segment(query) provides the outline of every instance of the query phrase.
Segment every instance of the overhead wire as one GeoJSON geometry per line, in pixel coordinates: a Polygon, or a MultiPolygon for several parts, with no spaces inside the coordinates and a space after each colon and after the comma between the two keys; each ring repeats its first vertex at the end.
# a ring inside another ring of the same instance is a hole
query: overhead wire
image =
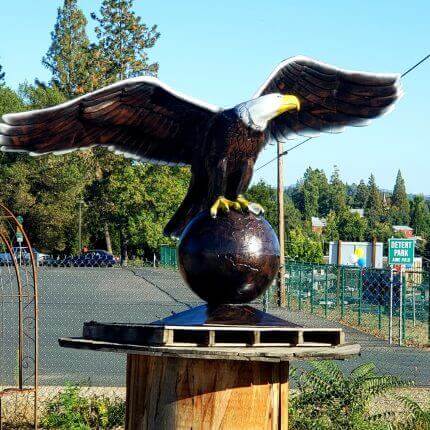
{"type": "MultiPolygon", "coordinates": [[[[310,140],[316,138],[314,137],[310,137],[297,144],[282,152],[275,157],[264,164],[255,169],[255,171],[257,171],[265,167],[270,164],[274,161],[283,156],[286,155],[292,150],[302,145],[310,140]]],[[[428,54],[415,64],[400,75],[401,78],[403,78],[416,68],[420,66],[423,63],[430,58],[430,54],[428,54]]]]}

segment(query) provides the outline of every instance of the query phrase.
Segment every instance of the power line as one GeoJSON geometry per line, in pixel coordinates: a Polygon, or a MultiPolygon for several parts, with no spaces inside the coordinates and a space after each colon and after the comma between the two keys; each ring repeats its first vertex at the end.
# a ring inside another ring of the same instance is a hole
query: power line
{"type": "MultiPolygon", "coordinates": [[[[290,151],[302,145],[310,140],[314,138],[315,137],[310,137],[290,148],[289,149],[284,151],[280,154],[275,157],[256,169],[254,170],[257,171],[265,167],[269,164],[281,157],[288,154],[290,151]]],[[[428,54],[418,62],[414,65],[408,69],[402,74],[401,73],[401,78],[405,77],[408,74],[423,63],[430,58],[430,54],[428,54]]]]}
{"type": "Polygon", "coordinates": [[[413,70],[424,62],[428,59],[430,58],[430,54],[426,56],[413,66],[404,72],[401,76],[401,79],[413,70]]]}
{"type": "Polygon", "coordinates": [[[263,165],[256,169],[254,170],[257,171],[276,160],[280,157],[286,155],[292,150],[302,145],[313,138],[314,137],[309,137],[303,141],[284,151],[280,154],[269,161],[267,162],[263,165]]]}

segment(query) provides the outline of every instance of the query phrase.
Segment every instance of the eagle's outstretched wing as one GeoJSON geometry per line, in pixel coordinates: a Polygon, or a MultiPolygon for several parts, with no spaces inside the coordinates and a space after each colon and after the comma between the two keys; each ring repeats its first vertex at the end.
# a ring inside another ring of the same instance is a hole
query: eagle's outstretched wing
{"type": "Polygon", "coordinates": [[[388,112],[393,108],[395,102],[402,94],[399,82],[400,76],[396,74],[376,74],[342,70],[304,56],[296,56],[284,61],[276,68],[254,96],[255,97],[271,93],[293,94],[299,98],[301,105],[300,111],[290,111],[279,116],[272,120],[268,128],[271,137],[280,140],[293,139],[298,136],[315,137],[322,132],[337,133],[342,132],[345,126],[360,126],[367,125],[372,119],[388,112]]]}
{"type": "Polygon", "coordinates": [[[177,164],[190,164],[207,122],[219,111],[217,107],[198,101],[175,92],[157,79],[152,77],[139,77],[125,80],[54,107],[3,116],[4,123],[0,123],[0,145],[2,150],[9,151],[29,152],[32,156],[51,152],[59,154],[95,146],[105,146],[114,151],[136,159],[177,164]]]}

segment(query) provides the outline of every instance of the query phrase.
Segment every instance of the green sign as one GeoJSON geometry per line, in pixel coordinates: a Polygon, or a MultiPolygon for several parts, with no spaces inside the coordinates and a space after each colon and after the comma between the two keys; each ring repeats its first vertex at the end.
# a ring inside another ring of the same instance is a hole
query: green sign
{"type": "Polygon", "coordinates": [[[415,245],[415,241],[412,239],[401,239],[393,238],[389,239],[388,248],[388,261],[389,265],[408,265],[413,266],[414,261],[415,245]]]}
{"type": "Polygon", "coordinates": [[[16,217],[18,222],[21,224],[23,223],[23,217],[20,215],[19,215],[16,217]]]}

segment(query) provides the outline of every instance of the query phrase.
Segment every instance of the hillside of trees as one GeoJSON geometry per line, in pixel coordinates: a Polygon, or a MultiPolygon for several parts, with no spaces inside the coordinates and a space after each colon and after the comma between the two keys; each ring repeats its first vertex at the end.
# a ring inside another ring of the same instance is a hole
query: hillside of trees
{"type": "MultiPolygon", "coordinates": [[[[137,254],[156,249],[163,243],[172,243],[162,235],[162,229],[181,201],[188,185],[189,172],[186,168],[155,166],[139,163],[114,155],[101,147],[60,156],[30,157],[24,154],[0,153],[0,201],[24,218],[24,225],[36,247],[54,254],[71,254],[79,251],[78,224],[79,202],[83,201],[82,209],[83,217],[82,245],[111,249],[117,255],[121,251],[137,254]]],[[[97,40],[91,42],[87,35],[87,19],[79,8],[77,0],[65,0],[58,10],[57,20],[51,34],[51,44],[42,60],[52,76],[49,82],[41,82],[35,78],[34,83],[22,82],[17,92],[7,86],[7,75],[0,67],[0,115],[6,113],[48,107],[102,87],[118,80],[141,75],[157,75],[159,64],[150,60],[149,53],[160,36],[156,26],[148,26],[133,12],[133,0],[103,0],[99,11],[90,14],[97,40]]]]}
{"type": "MultiPolygon", "coordinates": [[[[24,154],[0,152],[0,200],[15,213],[23,216],[24,224],[35,246],[54,255],[79,252],[78,217],[80,205],[83,213],[82,244],[92,248],[103,248],[113,252],[139,256],[147,255],[157,250],[161,244],[174,244],[162,235],[163,227],[179,205],[187,189],[190,175],[188,168],[156,166],[135,162],[113,154],[100,147],[59,156],[30,157],[24,154]]],[[[51,33],[51,44],[41,60],[52,76],[47,83],[31,77],[33,83],[23,82],[16,91],[7,86],[7,75],[0,64],[0,114],[48,107],[94,90],[121,79],[142,75],[157,75],[160,65],[150,58],[150,52],[160,36],[156,25],[146,25],[133,10],[133,0],[102,0],[100,9],[92,13],[89,22],[79,7],[78,0],[63,0],[51,33]],[[95,40],[90,40],[87,33],[89,23],[95,29],[95,40]]],[[[407,224],[414,228],[416,234],[426,239],[430,236],[430,219],[429,206],[423,196],[408,197],[403,179],[399,173],[392,193],[381,193],[372,174],[367,182],[350,185],[343,183],[336,167],[329,180],[323,170],[308,168],[299,182],[285,191],[285,205],[287,252],[290,257],[308,261],[321,261],[325,244],[331,240],[385,240],[393,234],[391,224],[407,224]],[[321,237],[311,232],[311,216],[325,217],[328,225],[321,237]],[[365,208],[365,219],[349,212],[349,208],[365,208]]],[[[248,197],[266,207],[266,217],[273,226],[277,228],[276,190],[263,181],[249,188],[248,197]]]]}
{"type": "MultiPolygon", "coordinates": [[[[420,236],[423,240],[418,242],[418,252],[425,256],[430,256],[430,247],[426,250],[426,244],[430,236],[430,202],[422,195],[408,196],[404,180],[399,169],[392,192],[383,191],[377,187],[373,173],[366,183],[363,179],[357,184],[345,184],[340,178],[339,171],[336,166],[329,179],[323,170],[309,167],[297,183],[285,190],[285,215],[287,254],[292,258],[304,261],[322,261],[323,251],[327,249],[328,242],[333,240],[356,241],[370,241],[374,239],[385,243],[390,237],[395,236],[392,225],[406,225],[412,227],[416,236],[420,236]],[[326,219],[326,227],[321,235],[312,232],[311,217],[317,217],[326,219]],[[364,209],[364,217],[349,210],[354,208],[364,209]]],[[[273,226],[277,228],[277,192],[275,188],[262,181],[248,189],[248,196],[262,204],[266,209],[266,216],[273,226]]]]}

